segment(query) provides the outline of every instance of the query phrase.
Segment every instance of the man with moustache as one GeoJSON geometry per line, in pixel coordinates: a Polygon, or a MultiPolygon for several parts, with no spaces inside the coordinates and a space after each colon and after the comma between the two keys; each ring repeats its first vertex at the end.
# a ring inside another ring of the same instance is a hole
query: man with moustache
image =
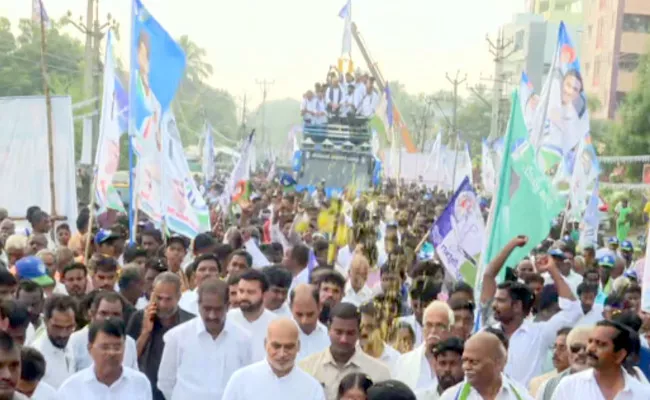
{"type": "Polygon", "coordinates": [[[262,392],[264,398],[273,399],[296,400],[325,400],[324,390],[318,381],[295,365],[297,355],[300,349],[299,332],[295,322],[286,318],[279,318],[270,323],[265,341],[266,359],[243,368],[233,374],[225,389],[222,400],[258,400],[262,392]],[[250,384],[255,381],[255,385],[250,384]]]}
{"type": "Polygon", "coordinates": [[[177,275],[171,272],[163,272],[155,278],[150,302],[145,309],[136,311],[131,317],[126,331],[129,336],[136,340],[139,368],[147,377],[151,383],[154,400],[166,400],[157,385],[159,367],[165,346],[164,335],[174,327],[193,318],[193,315],[179,308],[178,304],[181,294],[181,280],[177,275]]]}
{"type": "Polygon", "coordinates": [[[247,331],[251,337],[252,353],[252,361],[255,362],[263,360],[265,356],[264,349],[264,341],[266,332],[271,321],[279,317],[264,307],[263,299],[265,294],[269,288],[269,283],[267,277],[260,270],[248,269],[240,275],[240,279],[238,287],[238,292],[239,308],[229,310],[227,318],[236,323],[247,331]]]}
{"type": "Polygon", "coordinates": [[[587,361],[587,344],[593,327],[579,326],[571,330],[567,336],[566,340],[569,354],[569,368],[558,375],[550,379],[537,390],[537,400],[551,400],[552,396],[562,379],[575,373],[581,372],[589,368],[587,361]]]}
{"type": "Polygon", "coordinates": [[[488,399],[511,400],[529,400],[533,399],[524,388],[505,376],[503,372],[507,361],[507,350],[499,338],[493,333],[483,331],[474,335],[465,343],[462,360],[462,365],[465,375],[465,380],[453,386],[445,391],[439,399],[444,400],[479,400],[488,399]]]}
{"type": "Polygon", "coordinates": [[[532,379],[529,385],[529,391],[532,396],[536,396],[539,389],[545,382],[566,370],[569,366],[569,353],[567,345],[567,336],[571,329],[569,328],[563,328],[558,331],[553,349],[552,360],[554,368],[552,371],[539,376],[532,379]]]}
{"type": "Polygon", "coordinates": [[[435,300],[427,306],[423,313],[423,343],[412,351],[401,356],[398,360],[394,368],[393,373],[394,378],[403,382],[414,392],[428,389],[432,387],[436,387],[438,383],[435,371],[435,364],[434,349],[437,344],[449,337],[452,328],[454,324],[454,314],[448,304],[442,301],[435,300]]]}
{"type": "Polygon", "coordinates": [[[591,368],[564,378],[557,387],[551,398],[552,400],[575,399],[611,399],[646,400],[650,398],[650,386],[643,384],[628,374],[624,367],[627,358],[634,350],[640,346],[638,335],[626,326],[614,321],[604,320],[597,323],[590,335],[587,346],[587,363],[591,368]]]}
{"type": "Polygon", "coordinates": [[[435,363],[434,367],[437,379],[437,384],[430,388],[424,390],[420,390],[415,393],[418,400],[438,400],[444,391],[462,381],[464,377],[464,373],[462,367],[462,356],[464,348],[463,342],[460,338],[452,337],[442,341],[434,347],[433,352],[435,359],[435,363]]]}
{"type": "Polygon", "coordinates": [[[226,317],[228,306],[228,284],[216,278],[209,278],[201,283],[197,290],[200,317],[186,322],[170,330],[164,335],[165,346],[158,374],[158,387],[167,400],[204,399],[221,399],[226,385],[235,371],[251,363],[250,335],[226,317]]]}
{"type": "Polygon", "coordinates": [[[26,400],[29,398],[16,390],[21,373],[21,355],[19,346],[7,332],[0,331],[0,400],[26,400]]]}

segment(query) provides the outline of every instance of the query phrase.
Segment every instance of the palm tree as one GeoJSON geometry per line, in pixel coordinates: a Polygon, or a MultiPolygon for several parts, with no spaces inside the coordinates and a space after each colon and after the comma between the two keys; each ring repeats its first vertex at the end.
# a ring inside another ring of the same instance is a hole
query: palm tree
{"type": "Polygon", "coordinates": [[[185,53],[187,62],[186,69],[186,78],[195,83],[202,82],[210,77],[213,73],[213,66],[204,59],[207,55],[206,50],[200,47],[190,39],[187,35],[182,35],[179,40],[179,44],[185,53]]]}

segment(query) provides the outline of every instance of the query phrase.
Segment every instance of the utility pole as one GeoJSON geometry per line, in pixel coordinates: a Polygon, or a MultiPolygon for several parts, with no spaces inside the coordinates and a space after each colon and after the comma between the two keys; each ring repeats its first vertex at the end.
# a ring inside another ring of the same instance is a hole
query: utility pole
{"type": "Polygon", "coordinates": [[[242,106],[241,123],[241,137],[242,141],[245,138],[246,134],[246,128],[247,108],[247,97],[245,93],[244,95],[242,106]]]}
{"type": "Polygon", "coordinates": [[[265,122],[266,122],[265,117],[266,99],[271,86],[276,82],[274,81],[268,81],[265,79],[261,81],[257,80],[255,81],[260,87],[263,97],[261,107],[261,117],[262,121],[261,130],[261,138],[260,143],[263,148],[270,148],[270,140],[266,137],[265,122]]]}
{"type": "Polygon", "coordinates": [[[504,90],[503,83],[505,82],[503,70],[503,62],[514,53],[515,49],[508,50],[513,43],[512,39],[505,40],[503,34],[503,30],[500,28],[495,44],[487,34],[486,39],[489,45],[489,51],[494,56],[495,68],[495,75],[493,85],[492,102],[491,123],[488,141],[494,140],[501,133],[501,127],[499,123],[500,119],[500,105],[504,90]]]}
{"type": "Polygon", "coordinates": [[[452,131],[455,135],[455,143],[454,148],[455,152],[454,161],[454,165],[452,179],[452,191],[456,191],[456,183],[455,178],[457,165],[458,151],[458,137],[459,135],[457,121],[458,95],[458,86],[463,83],[468,79],[466,74],[463,79],[459,81],[459,71],[457,70],[455,78],[452,80],[448,74],[446,74],[446,78],[453,86],[453,103],[452,126],[452,131]]]}

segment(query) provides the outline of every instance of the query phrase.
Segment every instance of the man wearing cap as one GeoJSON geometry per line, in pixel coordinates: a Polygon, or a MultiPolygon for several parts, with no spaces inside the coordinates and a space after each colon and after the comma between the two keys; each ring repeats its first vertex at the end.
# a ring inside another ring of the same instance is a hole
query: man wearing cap
{"type": "Polygon", "coordinates": [[[598,260],[598,264],[600,275],[602,291],[605,296],[611,291],[612,282],[613,282],[612,272],[616,263],[616,259],[614,255],[609,255],[609,254],[602,257],[598,260]]]}
{"type": "Polygon", "coordinates": [[[621,242],[621,243],[619,252],[621,257],[625,260],[625,269],[629,268],[632,264],[634,252],[634,248],[632,243],[628,240],[625,240],[621,242]]]}
{"type": "Polygon", "coordinates": [[[117,258],[118,256],[116,248],[116,243],[120,236],[117,232],[114,232],[110,230],[100,229],[96,235],[94,240],[96,248],[96,252],[101,254],[107,257],[117,258]]]}
{"type": "Polygon", "coordinates": [[[41,259],[35,256],[29,256],[16,261],[16,278],[19,280],[30,280],[42,287],[52,286],[56,283],[48,274],[45,265],[41,259]]]}
{"type": "MultiPolygon", "coordinates": [[[[584,278],[573,270],[573,258],[574,254],[572,249],[565,247],[565,249],[563,250],[556,248],[549,250],[548,254],[555,258],[558,268],[574,294],[577,294],[577,288],[584,278]]],[[[551,276],[545,273],[545,284],[552,284],[553,282],[551,276]]]]}
{"type": "Polygon", "coordinates": [[[188,240],[184,237],[174,233],[167,241],[167,246],[165,250],[165,257],[168,263],[169,271],[174,273],[181,279],[182,285],[181,289],[183,292],[190,289],[189,281],[185,273],[181,267],[189,246],[188,240]]]}

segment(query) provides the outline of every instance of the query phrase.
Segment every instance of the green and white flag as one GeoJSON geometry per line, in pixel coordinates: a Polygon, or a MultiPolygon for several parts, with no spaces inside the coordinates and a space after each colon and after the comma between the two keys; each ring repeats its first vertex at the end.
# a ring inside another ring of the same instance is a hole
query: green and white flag
{"type": "Polygon", "coordinates": [[[565,203],[552,185],[549,177],[544,174],[536,160],[535,150],[529,141],[518,93],[512,95],[512,104],[508,128],[504,142],[504,155],[499,174],[498,186],[493,202],[488,229],[487,245],[480,264],[481,269],[477,275],[477,284],[474,289],[480,291],[482,277],[485,266],[492,261],[511,239],[518,235],[526,235],[529,239],[527,245],[514,250],[505,265],[513,266],[546,238],[550,230],[552,221],[564,208],[565,203]]]}

